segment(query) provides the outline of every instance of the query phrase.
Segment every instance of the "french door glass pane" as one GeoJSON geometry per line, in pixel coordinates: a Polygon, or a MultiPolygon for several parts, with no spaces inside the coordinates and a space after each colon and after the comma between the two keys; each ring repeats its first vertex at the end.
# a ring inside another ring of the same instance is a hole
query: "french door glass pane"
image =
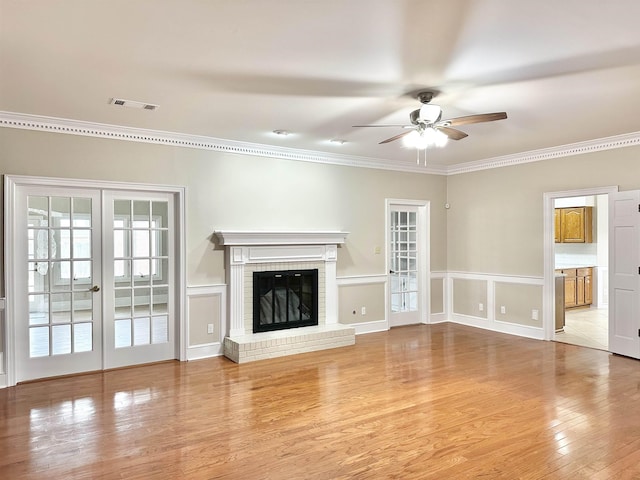
{"type": "Polygon", "coordinates": [[[93,350],[93,346],[92,342],[93,332],[92,330],[93,324],[88,322],[86,323],[74,324],[73,328],[74,336],[73,335],[74,343],[74,352],[85,352],[93,350]]]}
{"type": "Polygon", "coordinates": [[[114,200],[114,216],[113,220],[114,242],[114,266],[115,308],[116,327],[115,347],[119,348],[169,342],[168,300],[169,258],[169,203],[165,201],[132,200],[114,200]]]}
{"type": "Polygon", "coordinates": [[[63,354],[67,354],[71,353],[71,325],[53,325],[52,328],[52,354],[55,355],[63,354]]]}
{"type": "Polygon", "coordinates": [[[391,277],[391,308],[392,312],[416,311],[418,307],[417,302],[418,297],[417,292],[418,288],[417,275],[417,213],[409,211],[392,211],[390,221],[390,239],[391,257],[390,261],[391,277]]]}
{"type": "Polygon", "coordinates": [[[150,343],[151,336],[150,327],[150,321],[149,317],[144,317],[140,318],[134,318],[134,345],[146,345],[150,343]]]}
{"type": "Polygon", "coordinates": [[[92,351],[93,312],[93,299],[88,291],[92,281],[92,199],[82,197],[48,196],[27,196],[27,224],[28,258],[27,267],[29,316],[29,351],[31,357],[72,354],[76,351],[92,351]],[[82,326],[73,324],[79,320],[83,321],[82,326]]]}
{"type": "Polygon", "coordinates": [[[114,324],[115,344],[115,348],[120,348],[127,347],[131,346],[131,319],[123,319],[121,320],[115,320],[114,324]]]}
{"type": "Polygon", "coordinates": [[[158,316],[152,317],[152,343],[155,344],[164,343],[168,342],[168,318],[165,314],[165,316],[158,316]]]}

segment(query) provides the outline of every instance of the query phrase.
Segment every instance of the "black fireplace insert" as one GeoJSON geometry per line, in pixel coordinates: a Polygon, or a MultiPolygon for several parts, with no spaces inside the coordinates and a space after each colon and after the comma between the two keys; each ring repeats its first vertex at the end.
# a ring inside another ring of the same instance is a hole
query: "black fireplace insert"
{"type": "Polygon", "coordinates": [[[315,325],[318,325],[318,269],[296,270],[257,272],[253,272],[253,333],[315,325]]]}

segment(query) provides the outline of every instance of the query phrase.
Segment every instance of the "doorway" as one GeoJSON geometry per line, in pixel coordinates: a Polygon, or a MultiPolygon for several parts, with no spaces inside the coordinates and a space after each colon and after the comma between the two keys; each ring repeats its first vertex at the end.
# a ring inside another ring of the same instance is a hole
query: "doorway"
{"type": "Polygon", "coordinates": [[[103,186],[90,182],[7,176],[5,180],[7,228],[5,242],[9,254],[7,260],[7,327],[8,332],[9,384],[36,379],[180,358],[180,338],[183,303],[181,299],[183,262],[179,247],[182,241],[182,190],[114,184],[103,186]]]}
{"type": "Polygon", "coordinates": [[[388,200],[386,204],[386,232],[388,284],[388,315],[390,327],[402,326],[420,323],[428,323],[429,276],[429,251],[428,247],[429,231],[429,202],[406,200],[388,200]]]}
{"type": "Polygon", "coordinates": [[[617,187],[596,188],[544,194],[545,216],[545,288],[544,297],[545,313],[544,320],[545,339],[594,348],[608,350],[608,330],[609,326],[608,309],[609,274],[608,269],[609,249],[608,234],[609,230],[608,207],[609,194],[617,192],[617,187]],[[561,234],[561,215],[569,225],[583,227],[590,238],[580,238],[573,232],[563,238],[561,234]]]}

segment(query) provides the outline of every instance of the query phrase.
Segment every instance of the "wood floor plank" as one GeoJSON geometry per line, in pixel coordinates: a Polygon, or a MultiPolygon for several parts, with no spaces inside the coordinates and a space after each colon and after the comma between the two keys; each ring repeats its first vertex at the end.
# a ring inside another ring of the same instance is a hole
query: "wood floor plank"
{"type": "Polygon", "coordinates": [[[640,391],[640,362],[591,349],[514,337],[452,324],[406,327],[358,337],[355,346],[238,365],[222,358],[160,364],[32,383],[0,390],[0,479],[72,478],[87,479],[367,479],[394,478],[429,479],[488,478],[492,479],[593,478],[640,479],[640,391]]]}

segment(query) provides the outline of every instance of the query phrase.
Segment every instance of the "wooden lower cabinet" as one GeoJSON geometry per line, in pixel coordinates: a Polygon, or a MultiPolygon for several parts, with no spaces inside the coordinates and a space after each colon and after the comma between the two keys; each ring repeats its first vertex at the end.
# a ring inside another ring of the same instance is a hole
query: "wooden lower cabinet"
{"type": "Polygon", "coordinates": [[[592,283],[593,267],[586,268],[556,270],[557,273],[565,274],[565,308],[570,308],[591,305],[593,302],[593,292],[592,283]]]}

